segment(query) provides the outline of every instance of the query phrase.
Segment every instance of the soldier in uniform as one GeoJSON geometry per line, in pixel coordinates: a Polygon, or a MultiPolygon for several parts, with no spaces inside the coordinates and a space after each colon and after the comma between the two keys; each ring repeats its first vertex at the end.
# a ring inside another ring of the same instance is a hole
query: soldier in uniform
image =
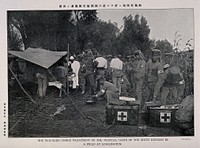
{"type": "Polygon", "coordinates": [[[145,78],[145,66],[146,64],[144,56],[140,50],[136,50],[138,51],[135,51],[136,62],[136,66],[134,70],[134,75],[136,90],[136,97],[139,103],[140,103],[140,107],[142,107],[143,103],[142,95],[143,89],[143,85],[145,78]]]}
{"type": "Polygon", "coordinates": [[[64,96],[63,95],[63,92],[65,96],[66,94],[66,83],[67,79],[66,78],[67,72],[65,67],[62,61],[60,61],[59,60],[58,65],[55,69],[56,77],[58,81],[62,84],[61,90],[59,96],[60,97],[64,96]]]}
{"type": "Polygon", "coordinates": [[[178,86],[184,84],[183,76],[180,72],[180,69],[179,68],[175,66],[171,67],[170,66],[169,64],[165,64],[164,67],[164,76],[160,82],[163,83],[162,89],[161,92],[161,102],[164,106],[165,104],[166,106],[167,102],[167,98],[171,91],[172,97],[171,95],[171,100],[168,101],[168,102],[171,101],[173,103],[178,103],[178,94],[177,90],[178,86]]]}
{"type": "Polygon", "coordinates": [[[73,56],[70,56],[70,58],[72,70],[74,74],[72,76],[72,80],[73,82],[72,87],[73,89],[77,89],[79,86],[79,75],[78,75],[80,67],[80,62],[76,60],[75,60],[73,56]]]}
{"type": "Polygon", "coordinates": [[[146,90],[147,92],[147,101],[156,101],[157,98],[160,93],[160,89],[162,85],[159,80],[161,80],[161,77],[163,77],[164,71],[163,72],[163,67],[160,62],[161,54],[160,50],[156,49],[153,49],[152,52],[152,59],[149,59],[146,65],[146,70],[147,86],[146,90]]]}
{"type": "Polygon", "coordinates": [[[86,61],[85,56],[83,54],[79,54],[81,55],[78,55],[78,58],[80,63],[79,78],[80,88],[82,92],[81,93],[81,94],[85,94],[85,89],[86,81],[85,77],[86,67],[85,65],[86,61]]]}
{"type": "Polygon", "coordinates": [[[95,77],[94,72],[94,61],[93,63],[94,59],[93,54],[91,50],[87,50],[86,57],[87,55],[86,65],[85,63],[86,69],[85,76],[88,86],[90,89],[90,95],[94,95],[96,91],[95,77]]]}
{"type": "Polygon", "coordinates": [[[99,81],[102,89],[95,95],[94,95],[92,99],[89,100],[85,103],[94,103],[96,102],[96,98],[99,97],[104,96],[106,99],[108,104],[122,105],[127,103],[124,101],[119,100],[119,89],[114,84],[107,81],[106,82],[104,78],[100,78],[99,81]]]}
{"type": "Polygon", "coordinates": [[[122,72],[123,68],[123,63],[120,59],[121,55],[117,55],[119,56],[115,56],[111,61],[110,66],[112,69],[112,81],[116,86],[119,90],[119,96],[121,93],[121,84],[122,78],[124,74],[123,70],[122,72]]]}
{"type": "Polygon", "coordinates": [[[131,82],[131,78],[133,69],[132,66],[131,55],[129,55],[125,58],[127,58],[127,60],[125,64],[124,63],[124,68],[125,74],[129,82],[131,82]]]}
{"type": "Polygon", "coordinates": [[[106,57],[107,61],[107,68],[105,72],[105,77],[106,81],[112,82],[112,69],[110,68],[110,64],[112,59],[112,55],[109,55],[106,57]]]}
{"type": "Polygon", "coordinates": [[[37,67],[37,68],[35,72],[36,73],[35,75],[37,79],[38,86],[38,90],[39,98],[44,99],[46,97],[46,93],[48,84],[48,73],[46,69],[42,67],[38,66],[37,67]]]}
{"type": "Polygon", "coordinates": [[[136,59],[135,55],[131,55],[131,66],[132,68],[130,81],[131,85],[131,87],[133,91],[132,93],[134,93],[131,95],[135,96],[136,94],[135,89],[136,91],[135,80],[135,75],[134,77],[135,73],[135,70],[133,69],[136,69],[136,59]]]}
{"type": "Polygon", "coordinates": [[[129,81],[126,76],[125,74],[122,78],[121,87],[121,95],[124,96],[130,96],[130,92],[132,91],[130,82],[129,81]]]}
{"type": "Polygon", "coordinates": [[[97,91],[100,90],[100,85],[98,79],[98,77],[103,77],[104,79],[105,75],[105,72],[107,68],[107,60],[99,54],[95,60],[94,59],[94,63],[96,61],[97,62],[96,71],[96,79],[97,87],[97,91]]]}

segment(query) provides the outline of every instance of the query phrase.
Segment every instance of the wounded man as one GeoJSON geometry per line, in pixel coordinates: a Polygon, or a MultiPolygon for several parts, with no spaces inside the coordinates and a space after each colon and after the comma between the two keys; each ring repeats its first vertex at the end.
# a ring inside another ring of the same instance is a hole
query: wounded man
{"type": "Polygon", "coordinates": [[[99,81],[99,82],[101,86],[101,90],[95,95],[93,95],[93,97],[86,101],[88,102],[85,103],[90,104],[92,104],[96,102],[96,98],[99,97],[104,96],[106,99],[108,104],[111,104],[122,105],[127,103],[124,101],[119,100],[119,89],[114,84],[104,80],[104,78],[100,78],[99,81]]]}

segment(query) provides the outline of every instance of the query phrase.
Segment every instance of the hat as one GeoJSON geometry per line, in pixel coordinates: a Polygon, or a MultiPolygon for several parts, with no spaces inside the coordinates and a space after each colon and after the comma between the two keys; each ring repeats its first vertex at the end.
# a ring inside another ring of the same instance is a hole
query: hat
{"type": "Polygon", "coordinates": [[[161,56],[161,51],[158,49],[152,49],[152,55],[155,56],[161,56]]]}
{"type": "Polygon", "coordinates": [[[74,60],[74,57],[72,56],[70,56],[70,60],[74,60]]]}
{"type": "Polygon", "coordinates": [[[112,54],[111,56],[110,54],[105,57],[107,58],[112,58],[112,54]]]}
{"type": "Polygon", "coordinates": [[[121,58],[123,56],[119,54],[118,57],[119,58],[121,58]]]}
{"type": "Polygon", "coordinates": [[[136,50],[134,53],[136,55],[138,55],[142,52],[140,50],[136,50]]]}
{"type": "Polygon", "coordinates": [[[131,58],[131,55],[127,55],[129,56],[126,56],[126,58],[131,58]]]}
{"type": "Polygon", "coordinates": [[[162,67],[165,69],[170,67],[170,65],[168,64],[166,64],[162,67]]]}

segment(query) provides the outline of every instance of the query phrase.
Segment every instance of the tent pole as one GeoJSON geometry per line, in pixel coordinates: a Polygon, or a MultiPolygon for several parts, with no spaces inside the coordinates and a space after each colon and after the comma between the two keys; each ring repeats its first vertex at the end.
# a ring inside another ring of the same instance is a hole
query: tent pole
{"type": "Polygon", "coordinates": [[[18,79],[15,75],[11,68],[10,67],[9,65],[9,69],[16,80],[20,87],[23,91],[30,99],[35,105],[36,103],[32,98],[26,91],[23,87],[18,79]]]}
{"type": "Polygon", "coordinates": [[[69,45],[68,43],[67,54],[67,69],[66,67],[67,71],[67,94],[69,94],[69,79],[68,72],[69,70],[68,69],[69,55],[69,45]]]}

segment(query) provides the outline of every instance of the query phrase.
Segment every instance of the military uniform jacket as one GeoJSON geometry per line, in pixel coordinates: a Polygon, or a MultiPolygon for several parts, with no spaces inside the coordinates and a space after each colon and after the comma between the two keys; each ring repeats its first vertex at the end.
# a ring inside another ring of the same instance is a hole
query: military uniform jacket
{"type": "Polygon", "coordinates": [[[159,75],[164,73],[163,68],[163,67],[160,63],[159,61],[158,63],[158,61],[154,63],[154,62],[151,61],[153,60],[149,60],[146,65],[146,69],[145,67],[146,71],[147,77],[148,82],[154,82],[158,80],[159,75]]]}
{"type": "Polygon", "coordinates": [[[145,77],[145,68],[146,62],[143,60],[140,60],[136,61],[135,73],[134,76],[136,79],[140,79],[145,77]]]}
{"type": "Polygon", "coordinates": [[[97,95],[100,96],[101,96],[105,93],[106,93],[107,90],[114,91],[112,92],[118,93],[118,89],[114,84],[107,81],[105,81],[102,87],[101,91],[99,91],[97,95]]]}

